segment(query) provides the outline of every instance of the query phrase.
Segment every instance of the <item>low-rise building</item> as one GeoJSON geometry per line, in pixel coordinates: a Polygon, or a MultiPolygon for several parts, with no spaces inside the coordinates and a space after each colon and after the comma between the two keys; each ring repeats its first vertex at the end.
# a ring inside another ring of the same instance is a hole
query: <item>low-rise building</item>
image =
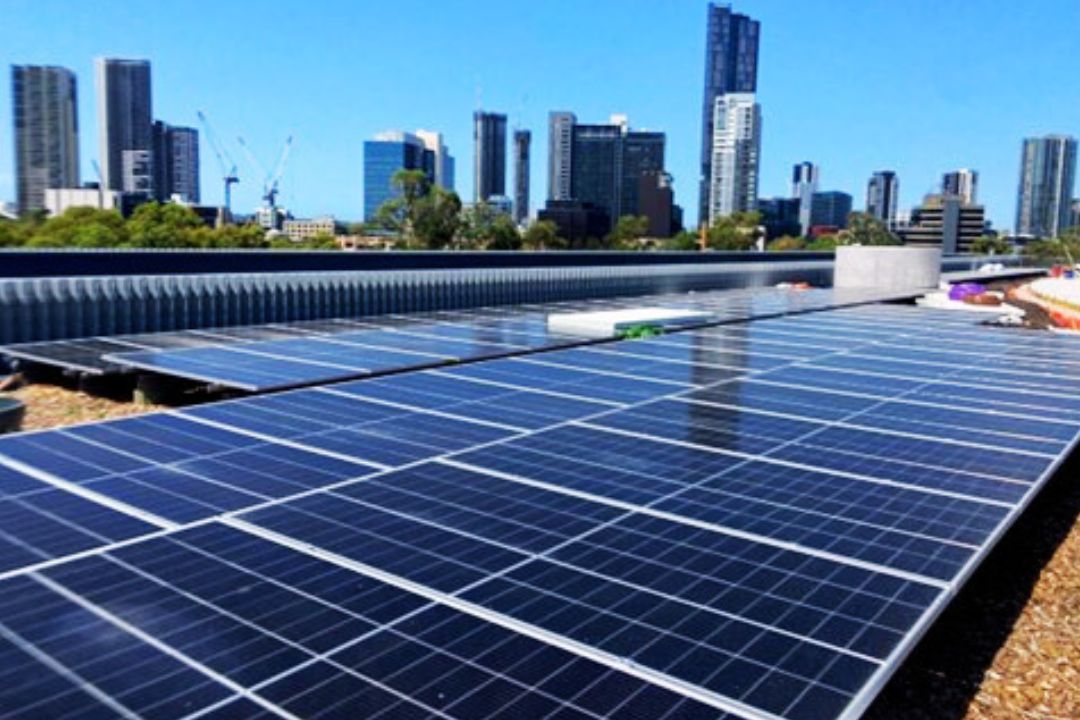
{"type": "Polygon", "coordinates": [[[901,230],[900,234],[905,244],[914,245],[938,245],[945,254],[970,252],[972,243],[986,232],[985,210],[983,206],[964,202],[962,198],[954,195],[933,194],[925,197],[923,204],[912,211],[910,224],[901,230]]]}
{"type": "Polygon", "coordinates": [[[283,223],[282,230],[289,239],[295,242],[309,240],[321,235],[336,236],[338,228],[338,224],[333,217],[329,216],[314,218],[287,219],[283,223]]]}

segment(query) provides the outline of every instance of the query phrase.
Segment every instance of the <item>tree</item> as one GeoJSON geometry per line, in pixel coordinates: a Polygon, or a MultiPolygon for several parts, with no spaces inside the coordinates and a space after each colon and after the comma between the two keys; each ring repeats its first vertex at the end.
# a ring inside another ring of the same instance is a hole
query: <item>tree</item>
{"type": "Polygon", "coordinates": [[[1071,228],[1058,238],[1029,242],[1024,249],[1024,253],[1042,262],[1055,263],[1065,263],[1073,266],[1080,257],[1080,228],[1071,228]]]}
{"type": "Polygon", "coordinates": [[[510,216],[500,212],[491,224],[489,238],[484,248],[492,250],[517,250],[521,248],[522,244],[521,234],[510,216]]]}
{"type": "Polygon", "coordinates": [[[766,249],[773,252],[797,251],[806,249],[806,242],[803,238],[788,235],[784,235],[771,241],[767,244],[766,249]]]}
{"type": "Polygon", "coordinates": [[[462,205],[457,193],[435,186],[423,197],[418,200],[414,206],[410,217],[411,233],[417,242],[430,249],[440,249],[452,245],[458,233],[461,222],[460,218],[462,205]]]}
{"type": "Polygon", "coordinates": [[[391,179],[391,186],[396,192],[396,197],[386,201],[376,212],[375,222],[382,229],[404,234],[409,239],[412,235],[411,223],[414,221],[419,203],[430,194],[431,184],[425,172],[418,170],[402,169],[395,172],[391,179]]]}
{"type": "Polygon", "coordinates": [[[758,227],[760,223],[760,213],[754,212],[738,212],[719,218],[709,228],[707,234],[707,244],[712,249],[730,251],[746,251],[755,247],[757,240],[758,227]]]}
{"type": "Polygon", "coordinates": [[[999,236],[983,235],[972,242],[971,252],[977,254],[985,254],[994,255],[1011,254],[1013,250],[1011,245],[1007,240],[999,236]]]}
{"type": "Polygon", "coordinates": [[[682,230],[673,237],[669,239],[665,242],[666,249],[677,251],[697,251],[701,248],[698,235],[690,231],[682,230]]]}
{"type": "Polygon", "coordinates": [[[568,246],[566,240],[558,236],[559,229],[557,224],[549,220],[538,220],[530,225],[522,235],[522,248],[530,250],[562,249],[568,246]]]}
{"type": "Polygon", "coordinates": [[[118,212],[111,210],[102,210],[90,207],[72,207],[62,214],[49,219],[36,228],[26,244],[33,247],[68,247],[99,248],[120,247],[128,244],[128,229],[124,220],[118,212]]]}
{"type": "Polygon", "coordinates": [[[841,245],[862,245],[866,246],[883,245],[898,245],[902,244],[900,239],[888,229],[882,221],[872,215],[862,212],[852,212],[848,217],[848,227],[838,233],[841,245]]]}
{"type": "Polygon", "coordinates": [[[828,251],[834,251],[836,247],[842,244],[841,239],[838,234],[828,234],[819,236],[810,241],[806,246],[806,250],[823,252],[828,251]]]}
{"type": "Polygon", "coordinates": [[[133,248],[169,248],[198,247],[199,243],[194,231],[205,226],[203,222],[191,208],[171,203],[162,204],[152,201],[139,205],[127,222],[128,244],[133,248]]]}
{"type": "Polygon", "coordinates": [[[636,248],[638,241],[648,234],[649,218],[643,215],[639,216],[623,215],[617,221],[615,227],[604,240],[609,247],[636,248]]]}
{"type": "Polygon", "coordinates": [[[0,247],[16,247],[25,244],[27,237],[25,230],[21,223],[4,220],[0,220],[0,247]]]}

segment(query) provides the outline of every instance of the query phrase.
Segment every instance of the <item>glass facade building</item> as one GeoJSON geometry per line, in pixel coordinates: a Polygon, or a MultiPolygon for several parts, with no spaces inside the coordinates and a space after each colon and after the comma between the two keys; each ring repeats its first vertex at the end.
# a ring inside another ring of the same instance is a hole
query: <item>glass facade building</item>
{"type": "Polygon", "coordinates": [[[885,170],[874,173],[868,182],[866,202],[866,212],[882,222],[890,229],[895,229],[897,222],[899,187],[898,175],[894,171],[885,170]]]}
{"type": "Polygon", "coordinates": [[[846,227],[848,222],[848,217],[852,211],[853,199],[850,194],[839,191],[825,191],[816,193],[812,196],[811,219],[811,227],[833,227],[842,229],[846,227]]]}
{"type": "Polygon", "coordinates": [[[107,189],[135,192],[144,192],[152,187],[152,168],[142,165],[143,152],[153,154],[150,61],[97,58],[95,65],[98,100],[99,156],[102,179],[107,189]],[[125,165],[129,172],[125,178],[125,165]]]}
{"type": "Polygon", "coordinates": [[[665,134],[658,132],[630,131],[624,122],[607,124],[574,124],[573,129],[571,175],[571,196],[576,201],[606,211],[612,228],[620,216],[641,214],[639,200],[641,179],[643,175],[664,171],[665,134]]]}
{"type": "Polygon", "coordinates": [[[396,172],[403,169],[424,171],[431,182],[435,182],[435,153],[427,148],[416,136],[410,133],[392,132],[381,134],[374,139],[364,143],[364,216],[365,222],[373,221],[379,209],[385,202],[398,196],[398,192],[392,187],[392,178],[396,172]]]}
{"type": "Polygon", "coordinates": [[[1077,162],[1077,140],[1072,137],[1052,135],[1040,138],[1030,138],[1023,140],[1016,225],[1016,235],[1039,238],[1055,238],[1071,224],[1070,216],[1077,162]]]}
{"type": "Polygon", "coordinates": [[[708,8],[704,86],[702,110],[699,197],[699,223],[708,217],[713,147],[714,114],[717,97],[729,93],[756,93],[760,23],[745,15],[733,13],[730,7],[710,3],[708,8]]]}
{"type": "Polygon", "coordinates": [[[477,111],[474,115],[474,141],[475,145],[474,172],[474,201],[479,202],[487,201],[491,196],[504,196],[506,191],[506,151],[507,137],[506,132],[507,120],[506,115],[502,114],[477,111]]]}
{"type": "Polygon", "coordinates": [[[60,66],[12,66],[12,103],[15,149],[15,175],[18,210],[22,213],[45,208],[45,191],[50,188],[71,188],[79,185],[79,167],[76,78],[73,72],[60,66]]]}

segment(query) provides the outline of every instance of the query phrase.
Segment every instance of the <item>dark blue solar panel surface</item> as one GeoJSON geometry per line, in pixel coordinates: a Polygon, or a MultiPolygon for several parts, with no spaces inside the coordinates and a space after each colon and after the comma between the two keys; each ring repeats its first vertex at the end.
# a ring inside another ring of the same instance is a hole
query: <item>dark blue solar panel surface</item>
{"type": "MultiPolygon", "coordinates": [[[[1080,360],[1080,345],[1070,340],[977,327],[975,317],[877,305],[672,334],[653,339],[387,377],[0,440],[0,550],[11,566],[0,574],[0,653],[12,683],[0,690],[0,707],[38,707],[58,716],[271,717],[281,710],[298,716],[387,717],[728,717],[803,720],[857,715],[1061,457],[1073,447],[1080,425],[1080,404],[1040,375],[1026,383],[1032,359],[1018,348],[1080,360]],[[132,663],[145,663],[145,674],[118,674],[132,663]]],[[[448,324],[416,341],[488,342],[448,324]]],[[[763,312],[774,300],[749,298],[741,311],[763,312]]]]}

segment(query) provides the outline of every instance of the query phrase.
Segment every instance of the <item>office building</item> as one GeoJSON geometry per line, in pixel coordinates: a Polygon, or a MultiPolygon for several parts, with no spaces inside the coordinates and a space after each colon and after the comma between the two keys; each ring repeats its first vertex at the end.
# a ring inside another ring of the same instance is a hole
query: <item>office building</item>
{"type": "Polygon", "coordinates": [[[152,150],[152,118],[150,65],[149,61],[98,58],[95,62],[99,135],[99,157],[102,180],[106,188],[128,192],[153,192],[152,150]]]}
{"type": "Polygon", "coordinates": [[[900,233],[905,244],[940,246],[943,253],[947,254],[971,252],[972,243],[984,234],[986,229],[985,211],[983,206],[965,202],[957,195],[935,194],[926,196],[921,206],[912,210],[910,222],[900,233]]]}
{"type": "Polygon", "coordinates": [[[177,195],[183,203],[196,204],[200,203],[199,178],[199,149],[198,130],[188,127],[171,126],[161,121],[156,121],[153,125],[152,141],[153,149],[152,169],[154,178],[154,197],[160,201],[166,201],[177,195]]]}
{"type": "Polygon", "coordinates": [[[1069,225],[1069,228],[1073,228],[1080,229],[1080,198],[1072,200],[1069,225]]]}
{"type": "Polygon", "coordinates": [[[772,240],[784,236],[798,236],[802,233],[799,218],[799,200],[795,198],[779,197],[758,200],[757,209],[761,216],[761,225],[765,228],[767,240],[772,240]]]}
{"type": "Polygon", "coordinates": [[[107,210],[119,209],[121,202],[121,192],[101,189],[97,183],[88,183],[84,186],[80,187],[50,188],[45,190],[43,197],[43,208],[52,216],[60,215],[68,209],[74,207],[86,207],[107,210]]]}
{"type": "Polygon", "coordinates": [[[513,132],[514,183],[513,212],[514,220],[520,224],[524,223],[529,215],[529,188],[531,131],[518,129],[513,132]]]}
{"type": "Polygon", "coordinates": [[[640,179],[643,174],[664,171],[665,135],[659,132],[631,130],[625,116],[613,115],[609,124],[574,124],[572,134],[571,169],[571,196],[575,201],[593,206],[606,212],[611,228],[622,215],[640,215],[639,201],[640,179]]]}
{"type": "Polygon", "coordinates": [[[506,195],[506,129],[507,117],[503,114],[478,111],[474,112],[474,202],[486,202],[492,195],[506,195]]]}
{"type": "Polygon", "coordinates": [[[1077,157],[1077,142],[1075,138],[1058,135],[1051,135],[1041,138],[1030,138],[1023,140],[1016,226],[1017,236],[1043,238],[1056,238],[1069,223],[1075,178],[1077,157]]]}
{"type": "Polygon", "coordinates": [[[866,212],[884,223],[889,230],[897,228],[897,218],[899,191],[899,179],[894,171],[885,170],[875,172],[868,182],[866,202],[866,212]]]}
{"type": "Polygon", "coordinates": [[[282,231],[291,240],[295,242],[302,242],[320,236],[335,236],[339,228],[338,224],[332,216],[325,216],[316,218],[292,219],[285,219],[282,225],[282,231]]]}
{"type": "Polygon", "coordinates": [[[754,211],[757,206],[761,129],[761,116],[760,107],[752,93],[728,93],[717,97],[714,118],[713,146],[707,222],[711,225],[716,219],[738,212],[754,211]]]}
{"type": "Polygon", "coordinates": [[[611,231],[611,221],[606,211],[591,204],[570,200],[548,200],[543,209],[538,212],[538,220],[553,222],[558,228],[558,236],[575,245],[587,240],[600,240],[611,231]]]}
{"type": "Polygon", "coordinates": [[[668,238],[682,230],[681,210],[674,202],[673,179],[670,174],[662,171],[647,171],[640,175],[638,192],[639,204],[638,214],[648,218],[647,237],[668,238]]]}
{"type": "Polygon", "coordinates": [[[45,191],[49,188],[75,187],[79,182],[79,162],[76,77],[72,71],[61,67],[47,66],[13,65],[12,70],[12,107],[14,132],[16,197],[18,212],[24,213],[45,208],[45,191]]]}
{"type": "Polygon", "coordinates": [[[444,142],[442,134],[437,132],[424,130],[417,130],[414,134],[420,141],[429,154],[425,154],[425,169],[429,170],[435,185],[444,189],[452,191],[455,187],[455,162],[444,142]]]}
{"type": "Polygon", "coordinates": [[[808,236],[811,225],[812,202],[813,196],[817,191],[819,176],[819,168],[811,162],[805,161],[793,166],[791,197],[799,200],[799,211],[800,233],[804,236],[808,236]]]}
{"type": "Polygon", "coordinates": [[[976,204],[977,198],[978,172],[968,169],[961,169],[956,171],[948,172],[943,175],[942,188],[942,194],[959,197],[965,204],[976,204]]]}
{"type": "Polygon", "coordinates": [[[848,222],[848,217],[852,210],[853,199],[851,195],[840,191],[815,192],[811,201],[811,228],[818,227],[837,230],[845,228],[848,222]]]}
{"type": "Polygon", "coordinates": [[[709,205],[712,181],[714,118],[717,98],[728,93],[756,93],[760,23],[744,15],[732,12],[731,7],[710,3],[707,10],[706,56],[702,112],[698,218],[700,223],[709,217],[709,205]]]}
{"type": "Polygon", "coordinates": [[[374,220],[379,209],[385,202],[398,196],[398,191],[393,188],[392,177],[400,170],[419,170],[424,172],[430,182],[435,183],[435,155],[416,134],[400,131],[389,131],[377,134],[375,138],[364,143],[364,216],[366,223],[374,220]]]}
{"type": "Polygon", "coordinates": [[[576,116],[569,112],[551,112],[549,116],[548,180],[548,200],[567,201],[571,199],[571,179],[573,128],[577,121],[576,116]]]}

